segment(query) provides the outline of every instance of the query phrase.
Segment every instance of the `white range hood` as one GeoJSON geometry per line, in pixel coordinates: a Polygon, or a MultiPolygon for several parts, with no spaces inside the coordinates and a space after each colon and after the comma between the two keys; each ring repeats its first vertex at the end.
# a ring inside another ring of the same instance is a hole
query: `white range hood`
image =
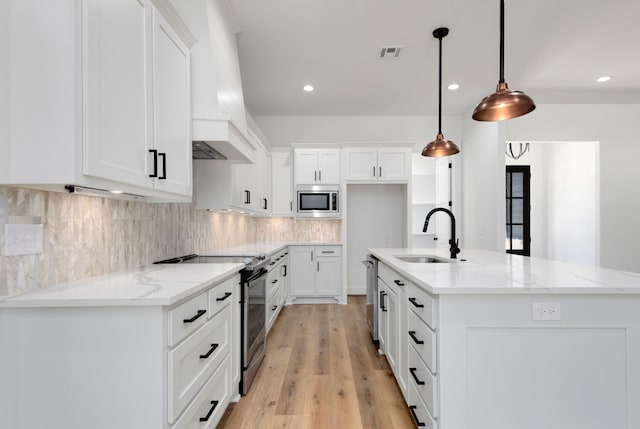
{"type": "Polygon", "coordinates": [[[218,115],[198,116],[194,115],[192,123],[192,138],[193,142],[202,141],[226,157],[229,161],[250,162],[255,162],[255,154],[256,148],[236,124],[233,120],[230,115],[218,115]]]}

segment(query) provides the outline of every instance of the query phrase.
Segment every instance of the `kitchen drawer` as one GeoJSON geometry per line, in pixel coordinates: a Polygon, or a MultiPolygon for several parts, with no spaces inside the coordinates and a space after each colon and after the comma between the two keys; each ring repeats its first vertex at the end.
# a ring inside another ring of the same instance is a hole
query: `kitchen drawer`
{"type": "Polygon", "coordinates": [[[409,377],[433,417],[438,417],[438,405],[437,400],[438,396],[437,381],[437,377],[432,374],[426,365],[419,356],[413,346],[409,346],[409,377]]]}
{"type": "Polygon", "coordinates": [[[273,271],[267,276],[266,283],[266,291],[265,293],[268,300],[273,293],[280,289],[281,279],[279,275],[280,271],[278,268],[277,270],[273,271]],[[275,275],[271,276],[272,272],[275,275]]]}
{"type": "Polygon", "coordinates": [[[279,288],[274,295],[268,300],[266,310],[266,324],[268,329],[270,328],[277,317],[281,308],[281,292],[279,288]]]}
{"type": "Polygon", "coordinates": [[[408,389],[408,402],[410,411],[413,417],[417,427],[428,429],[437,429],[438,425],[437,420],[432,417],[429,412],[427,407],[418,392],[413,381],[410,381],[408,389]]]}
{"type": "Polygon", "coordinates": [[[228,355],[219,367],[207,381],[204,388],[200,392],[194,400],[187,408],[185,412],[176,423],[173,429],[211,429],[215,428],[223,415],[229,403],[231,393],[230,358],[228,355]]]}
{"type": "Polygon", "coordinates": [[[168,376],[169,421],[173,422],[206,381],[229,352],[230,348],[229,342],[230,338],[231,307],[227,306],[210,320],[199,330],[173,350],[169,351],[168,362],[169,378],[168,376]]]}
{"type": "Polygon", "coordinates": [[[342,246],[315,246],[315,257],[337,257],[342,255],[342,246]]]}
{"type": "Polygon", "coordinates": [[[437,374],[436,349],[436,335],[423,321],[418,318],[414,312],[409,311],[408,318],[408,334],[409,332],[408,342],[413,346],[432,373],[437,374]]]}
{"type": "Polygon", "coordinates": [[[207,294],[203,292],[197,296],[182,304],[168,311],[168,346],[173,347],[190,334],[194,332],[207,321],[207,294]]]}
{"type": "Polygon", "coordinates": [[[234,289],[239,291],[240,285],[239,287],[240,280],[239,276],[235,276],[218,285],[208,291],[209,311],[209,316],[210,318],[216,315],[221,310],[230,304],[234,300],[233,293],[234,289]]]}
{"type": "Polygon", "coordinates": [[[434,298],[425,291],[412,283],[408,283],[408,307],[413,311],[435,331],[437,327],[437,299],[434,298]]]}
{"type": "Polygon", "coordinates": [[[387,266],[383,264],[378,264],[378,277],[380,278],[395,291],[396,291],[398,287],[402,287],[407,288],[411,283],[409,282],[393,270],[387,266]]]}

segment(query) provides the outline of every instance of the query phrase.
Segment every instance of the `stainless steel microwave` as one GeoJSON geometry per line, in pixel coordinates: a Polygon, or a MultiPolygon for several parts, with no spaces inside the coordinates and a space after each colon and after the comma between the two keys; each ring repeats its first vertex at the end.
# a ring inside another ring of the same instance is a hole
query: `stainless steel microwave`
{"type": "Polygon", "coordinates": [[[340,218],[340,197],[339,186],[307,185],[298,185],[296,188],[296,211],[295,215],[299,217],[330,218],[340,218]]]}

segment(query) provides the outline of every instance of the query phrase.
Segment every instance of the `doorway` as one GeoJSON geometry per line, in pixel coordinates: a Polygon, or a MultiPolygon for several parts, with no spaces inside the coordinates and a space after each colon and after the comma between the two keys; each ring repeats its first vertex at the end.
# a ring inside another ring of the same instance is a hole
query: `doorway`
{"type": "Polygon", "coordinates": [[[506,165],[506,252],[530,257],[530,182],[531,174],[529,165],[506,165]]]}

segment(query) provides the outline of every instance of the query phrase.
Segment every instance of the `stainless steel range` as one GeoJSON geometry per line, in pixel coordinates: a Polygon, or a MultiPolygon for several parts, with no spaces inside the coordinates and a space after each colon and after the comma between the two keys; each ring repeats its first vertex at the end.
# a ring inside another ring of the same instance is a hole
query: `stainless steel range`
{"type": "Polygon", "coordinates": [[[265,321],[266,299],[266,283],[267,267],[272,260],[263,254],[258,256],[211,256],[191,254],[184,256],[156,262],[156,264],[189,263],[211,263],[240,262],[245,264],[245,268],[241,272],[241,298],[240,303],[241,325],[241,362],[242,374],[239,388],[242,395],[246,394],[256,375],[265,354],[266,338],[265,321]]]}

